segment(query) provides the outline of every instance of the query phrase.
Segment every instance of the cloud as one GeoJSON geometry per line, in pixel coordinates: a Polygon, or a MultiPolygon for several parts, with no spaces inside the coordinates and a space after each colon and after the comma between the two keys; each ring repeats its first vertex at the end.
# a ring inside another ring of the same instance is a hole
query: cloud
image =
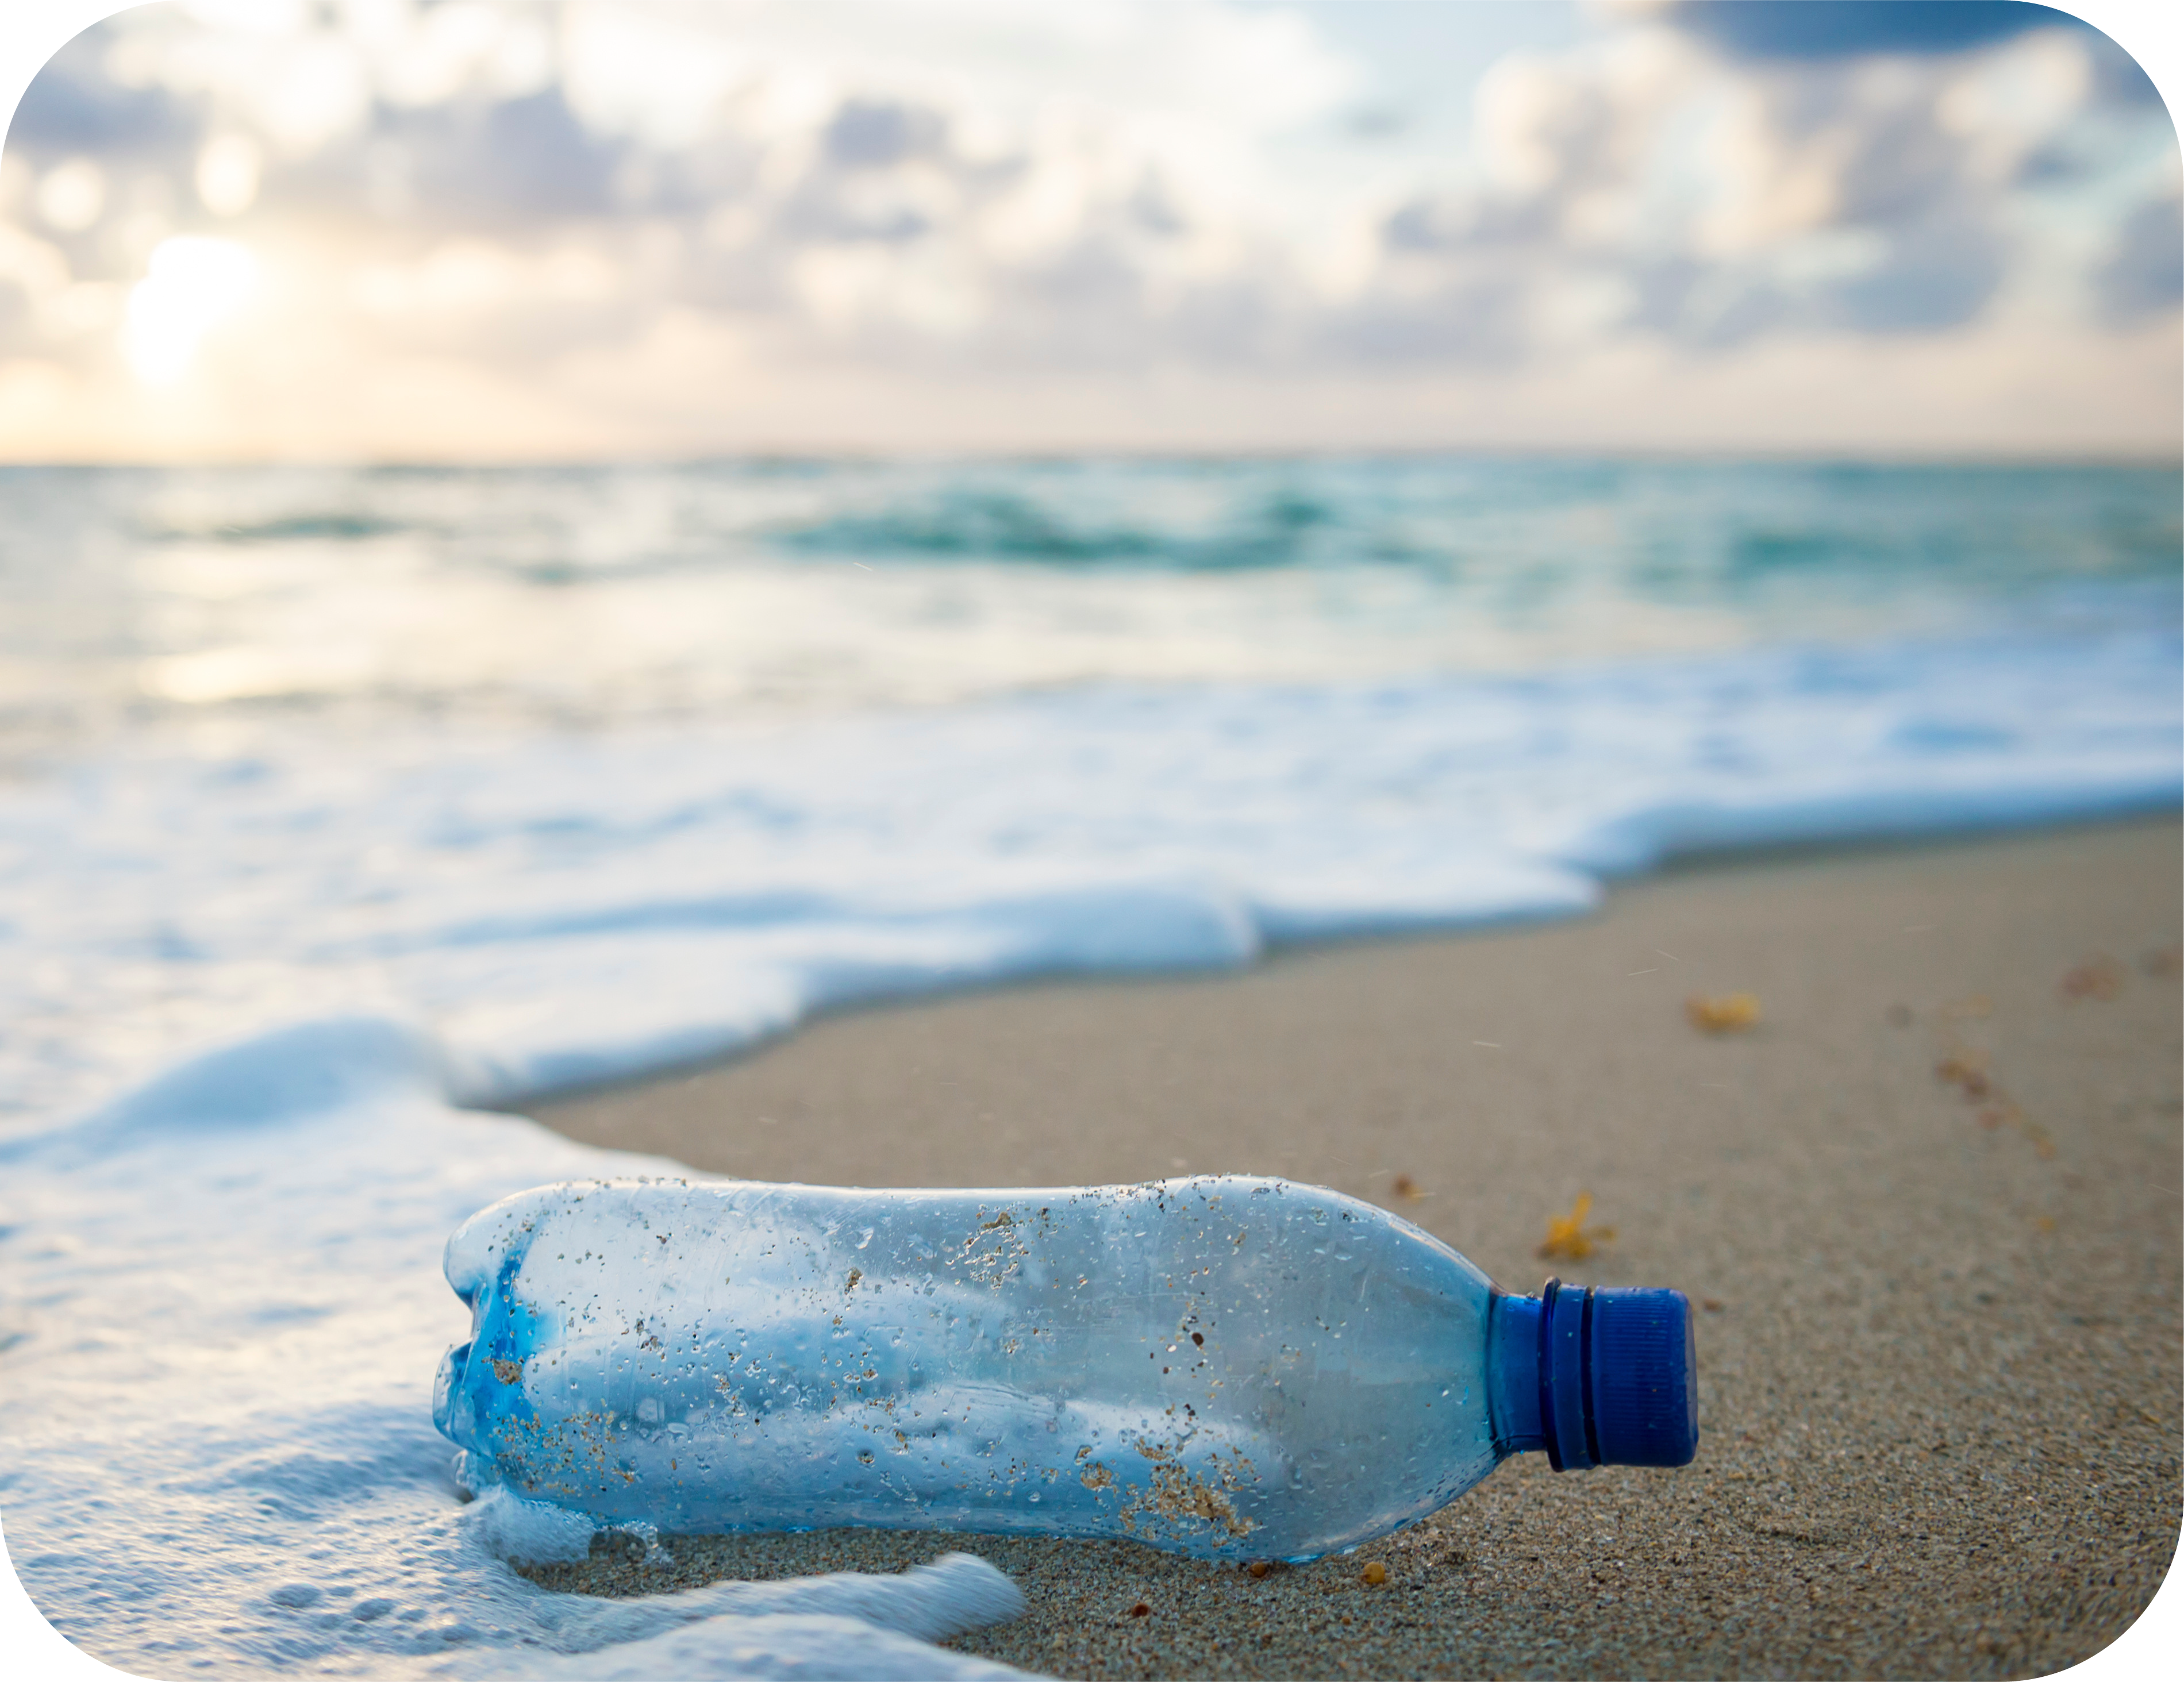
{"type": "MultiPolygon", "coordinates": [[[[1698,347],[1721,348],[1770,334],[1833,331],[1890,335],[1953,329],[1978,319],[2004,290],[2028,233],[2021,188],[2057,145],[2102,109],[2099,59],[2113,48],[2086,31],[2028,31],[1982,53],[1936,58],[1941,33],[1864,31],[1861,42],[1917,41],[1919,53],[1833,53],[1761,63],[1729,61],[1692,42],[1677,8],[1674,30],[1658,26],[1614,47],[1503,64],[1479,94],[1483,181],[1403,203],[1382,225],[1390,261],[1441,259],[1455,298],[1473,295],[1494,262],[1524,269],[1536,292],[1557,287],[1624,299],[1608,320],[1698,347]]],[[[2174,140],[2148,125],[2142,146],[2174,140]]]]}
{"type": "Polygon", "coordinates": [[[1755,0],[1674,0],[1652,10],[1657,17],[1738,57],[1762,60],[1824,60],[1875,54],[1947,54],[1990,46],[2038,29],[2086,27],[2070,14],[2020,0],[1790,0],[1790,3],[1755,3],[1755,0]]]}
{"type": "Polygon", "coordinates": [[[379,105],[354,143],[334,151],[315,169],[294,171],[298,210],[312,202],[325,209],[327,188],[345,189],[351,209],[418,227],[524,230],[613,215],[618,209],[616,179],[628,143],[593,131],[577,117],[559,86],[510,97],[458,101],[415,108],[379,105]]]}
{"type": "Polygon", "coordinates": [[[1028,8],[1011,0],[449,0],[263,8],[216,28],[174,5],[131,12],[78,38],[33,83],[0,172],[0,356],[118,378],[124,298],[164,241],[214,237],[254,252],[262,285],[248,325],[192,340],[203,367],[273,367],[276,330],[324,370],[422,357],[510,383],[701,342],[722,369],[904,378],[1463,379],[1652,353],[1719,359],[1767,344],[1951,334],[2025,309],[2085,331],[2133,330],[2175,304],[2174,192],[2148,181],[2175,136],[2099,34],[2022,7],[1657,3],[1565,50],[1508,57],[1480,85],[1468,155],[1413,157],[1407,179],[1350,170],[1370,77],[1296,16],[1207,0],[1098,0],[1028,8]],[[2061,200],[2109,206],[2092,234],[2059,237],[2061,200]]]}
{"type": "Polygon", "coordinates": [[[54,162],[75,153],[93,153],[109,158],[159,161],[187,145],[198,123],[189,103],[162,87],[124,86],[107,73],[95,44],[103,29],[87,32],[47,64],[27,87],[6,134],[7,149],[35,165],[54,162]]]}
{"type": "Polygon", "coordinates": [[[839,106],[823,132],[823,148],[829,164],[848,169],[889,167],[939,153],[947,125],[938,113],[902,103],[851,97],[839,106]]]}
{"type": "Polygon", "coordinates": [[[2165,312],[2173,314],[2184,301],[2184,198],[2173,191],[2142,203],[2124,224],[2115,244],[2097,273],[2098,294],[2105,320],[2121,325],[2135,323],[2165,312]]]}

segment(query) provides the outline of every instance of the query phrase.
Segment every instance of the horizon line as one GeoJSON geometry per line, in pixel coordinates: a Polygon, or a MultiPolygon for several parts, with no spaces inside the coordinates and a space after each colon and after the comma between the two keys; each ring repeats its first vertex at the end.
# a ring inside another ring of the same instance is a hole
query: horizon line
{"type": "Polygon", "coordinates": [[[577,454],[271,456],[246,454],[168,457],[78,456],[0,459],[0,471],[159,471],[267,470],[393,471],[560,471],[786,464],[960,464],[1044,465],[1103,463],[1348,462],[1466,459],[1705,465],[1822,465],[1878,467],[2098,467],[2184,470],[2184,447],[2173,452],[1987,448],[1704,448],[1453,443],[1373,446],[1095,446],[1034,448],[841,446],[760,446],[699,451],[620,451],[577,454]]]}

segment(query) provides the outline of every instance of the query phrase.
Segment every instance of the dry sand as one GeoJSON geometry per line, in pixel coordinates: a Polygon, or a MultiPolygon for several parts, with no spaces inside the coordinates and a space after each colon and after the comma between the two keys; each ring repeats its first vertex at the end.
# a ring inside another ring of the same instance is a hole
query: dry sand
{"type": "Polygon", "coordinates": [[[1701,1302],[1702,1446],[1691,1468],[1557,1474],[1528,1454],[1435,1517],[1357,1554],[1263,1577],[1123,1546],[849,1532],[671,1541],[674,1569],[640,1568],[606,1552],[541,1580],[609,1594],[822,1568],[894,1568],[957,1546],[989,1557],[1027,1590],[1030,1615],[956,1645],[1058,1675],[2032,1675],[2096,1653],[2133,1620],[2167,1572],[2180,1535],[2180,1316],[2184,1314],[2184,1042],[2176,967],[2184,836],[2166,821],[1960,845],[1747,862],[1673,874],[1618,891],[1600,916],[1576,923],[1288,954],[1239,977],[1044,986],[836,1017],[733,1066],[538,1109],[539,1118],[576,1137],[751,1178],[875,1184],[1072,1184],[1222,1170],[1286,1175],[1373,1198],[1450,1241],[1510,1289],[1536,1289],[1546,1223],[1585,1190],[1613,1240],[1561,1274],[1591,1284],[1674,1284],[1701,1302]],[[1749,1033],[1710,1038],[1685,1021],[1687,994],[1753,991],[1764,1016],[1749,1033]]]}

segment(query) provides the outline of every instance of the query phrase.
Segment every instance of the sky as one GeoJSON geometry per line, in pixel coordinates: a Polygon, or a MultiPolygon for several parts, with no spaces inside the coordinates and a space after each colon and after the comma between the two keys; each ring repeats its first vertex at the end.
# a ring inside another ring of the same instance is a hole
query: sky
{"type": "Polygon", "coordinates": [[[2173,458],[2184,426],[2184,220],[2176,131],[2145,72],[2107,36],[2063,14],[2002,0],[169,0],[96,24],[36,73],[0,149],[0,459],[552,459],[804,452],[1484,449],[2173,458]]]}

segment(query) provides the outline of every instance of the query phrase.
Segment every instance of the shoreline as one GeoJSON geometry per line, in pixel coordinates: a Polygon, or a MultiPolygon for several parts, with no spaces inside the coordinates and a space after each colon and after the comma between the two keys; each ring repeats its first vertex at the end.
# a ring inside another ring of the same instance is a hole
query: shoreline
{"type": "Polygon", "coordinates": [[[1429,922],[1297,938],[1268,938],[1258,955],[1240,965],[1034,972],[995,979],[981,978],[824,1006],[738,1049],[650,1066],[630,1072],[499,1098],[465,1100],[467,1107],[544,1120],[548,1111],[577,1117],[599,1104],[708,1077],[740,1067],[831,1022],[1062,989],[1130,989],[1159,983],[1222,983],[1321,955],[1501,936],[1590,922],[1606,915],[1620,898],[1654,883],[1756,869],[1962,851],[2160,826],[2184,827],[2184,813],[2166,801],[2149,807],[2131,805],[2108,812],[2002,827],[1983,826],[1919,833],[1684,849],[1641,871],[1604,876],[1598,905],[1577,911],[1518,911],[1456,922],[1429,922]]]}
{"type": "Polygon", "coordinates": [[[1187,1172],[1275,1172],[1371,1198],[1446,1239],[1509,1289],[1536,1289],[1543,1226],[1586,1191],[1616,1240],[1560,1272],[1580,1283],[1676,1284],[1702,1305],[1700,1460],[1685,1472],[1557,1475],[1523,1456],[1443,1512],[1362,1551],[1258,1579],[1135,1546],[875,1531],[671,1540],[672,1569],[636,1567],[604,1542],[590,1563],[531,1573],[556,1588],[619,1594],[812,1569],[894,1568],[956,1547],[989,1557],[1026,1588],[1028,1616],[953,1644],[1029,1668],[1065,1674],[1579,1673],[2006,1675],[2056,1670],[2098,1651],[2142,1610],[2168,1568],[2178,1540],[2179,1310],[2183,1302],[2178,944],[2184,829],[2165,818],[1673,867],[1615,887],[1589,917],[1284,949],[1242,972],[1049,981],[827,1015],[731,1063],[533,1106],[528,1113],[570,1136],[755,1178],[873,1184],[1095,1184],[1187,1172]],[[1683,1017],[1686,993],[1756,992],[1763,1017],[1749,1033],[1702,1036],[1683,1017]],[[1367,1557],[1385,1562],[1385,1585],[1362,1582],[1367,1557]],[[1936,1076],[1955,1057],[1979,1082],[1936,1076]]]}

